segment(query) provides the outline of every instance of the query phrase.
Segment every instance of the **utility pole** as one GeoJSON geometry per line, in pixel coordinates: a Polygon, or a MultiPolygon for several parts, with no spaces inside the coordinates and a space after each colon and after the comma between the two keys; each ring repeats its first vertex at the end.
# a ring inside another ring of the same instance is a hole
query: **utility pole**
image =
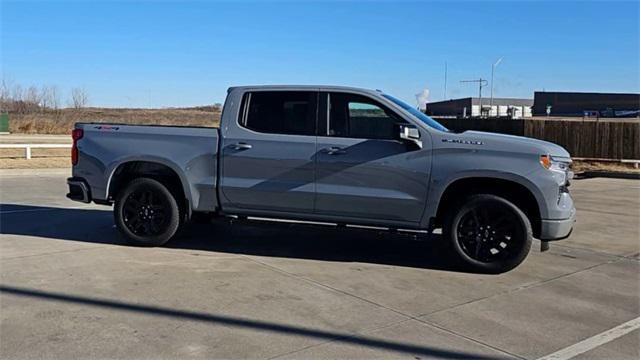
{"type": "Polygon", "coordinates": [[[481,79],[473,80],[464,80],[460,82],[463,83],[478,83],[479,85],[479,102],[480,116],[482,116],[482,88],[487,85],[488,85],[488,81],[484,79],[480,78],[481,79]]]}
{"type": "Polygon", "coordinates": [[[499,65],[503,58],[501,56],[493,65],[492,63],[491,82],[491,94],[490,107],[491,105],[490,111],[492,110],[493,102],[494,78],[494,74],[495,68],[499,65]]]}
{"type": "Polygon", "coordinates": [[[447,66],[447,62],[445,61],[444,79],[444,93],[443,100],[447,100],[447,66]]]}

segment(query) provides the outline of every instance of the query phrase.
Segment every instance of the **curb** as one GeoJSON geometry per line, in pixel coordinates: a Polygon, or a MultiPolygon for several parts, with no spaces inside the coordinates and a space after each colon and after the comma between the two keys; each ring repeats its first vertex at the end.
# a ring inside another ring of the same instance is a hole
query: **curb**
{"type": "Polygon", "coordinates": [[[575,174],[576,179],[599,178],[597,177],[604,178],[630,179],[636,179],[640,180],[640,172],[623,172],[601,171],[586,171],[579,173],[575,174]]]}

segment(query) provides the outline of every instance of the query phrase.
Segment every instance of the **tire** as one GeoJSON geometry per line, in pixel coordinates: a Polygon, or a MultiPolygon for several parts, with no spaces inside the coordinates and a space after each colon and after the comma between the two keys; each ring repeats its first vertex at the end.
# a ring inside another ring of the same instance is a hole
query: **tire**
{"type": "Polygon", "coordinates": [[[474,271],[488,273],[502,273],[513,269],[523,262],[530,250],[532,241],[532,228],[529,219],[516,205],[501,197],[489,194],[480,194],[470,196],[458,206],[454,206],[444,220],[443,235],[449,242],[450,247],[462,263],[474,271]]]}
{"type": "Polygon", "coordinates": [[[173,237],[178,230],[181,222],[181,214],[176,199],[166,186],[156,180],[148,178],[139,178],[130,182],[116,197],[114,209],[114,219],[118,229],[124,236],[130,244],[140,246],[162,246],[173,237]]]}

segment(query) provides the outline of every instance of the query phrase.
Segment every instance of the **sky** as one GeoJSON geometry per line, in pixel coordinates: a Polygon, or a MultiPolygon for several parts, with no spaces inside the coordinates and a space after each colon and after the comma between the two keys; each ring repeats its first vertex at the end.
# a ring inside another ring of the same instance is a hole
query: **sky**
{"type": "MultiPolygon", "coordinates": [[[[243,1],[121,2],[107,1],[43,2],[1,0],[1,76],[6,82],[24,86],[56,85],[66,97],[73,87],[86,88],[91,106],[126,107],[171,107],[223,103],[228,86],[259,84],[318,84],[345,85],[383,90],[414,105],[417,94],[429,88],[429,102],[445,99],[445,62],[447,67],[446,99],[478,95],[478,85],[459,81],[482,78],[490,80],[492,64],[500,58],[504,58],[495,69],[494,96],[532,98],[534,91],[640,92],[639,37],[640,2],[497,1],[395,2],[384,1],[260,2],[243,1]]],[[[483,97],[491,94],[488,86],[483,89],[483,97]]]]}

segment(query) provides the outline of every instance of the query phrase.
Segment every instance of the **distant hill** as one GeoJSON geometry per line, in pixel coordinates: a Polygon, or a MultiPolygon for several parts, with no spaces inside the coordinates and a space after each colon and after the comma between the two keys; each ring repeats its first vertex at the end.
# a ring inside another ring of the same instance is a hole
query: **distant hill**
{"type": "Polygon", "coordinates": [[[49,109],[25,113],[9,112],[9,125],[11,133],[65,134],[69,134],[75,123],[80,121],[93,122],[110,122],[114,123],[172,125],[217,127],[220,119],[220,107],[215,105],[184,108],[146,109],[134,108],[99,108],[91,107],[79,109],[69,108],[54,110],[49,109]]]}

